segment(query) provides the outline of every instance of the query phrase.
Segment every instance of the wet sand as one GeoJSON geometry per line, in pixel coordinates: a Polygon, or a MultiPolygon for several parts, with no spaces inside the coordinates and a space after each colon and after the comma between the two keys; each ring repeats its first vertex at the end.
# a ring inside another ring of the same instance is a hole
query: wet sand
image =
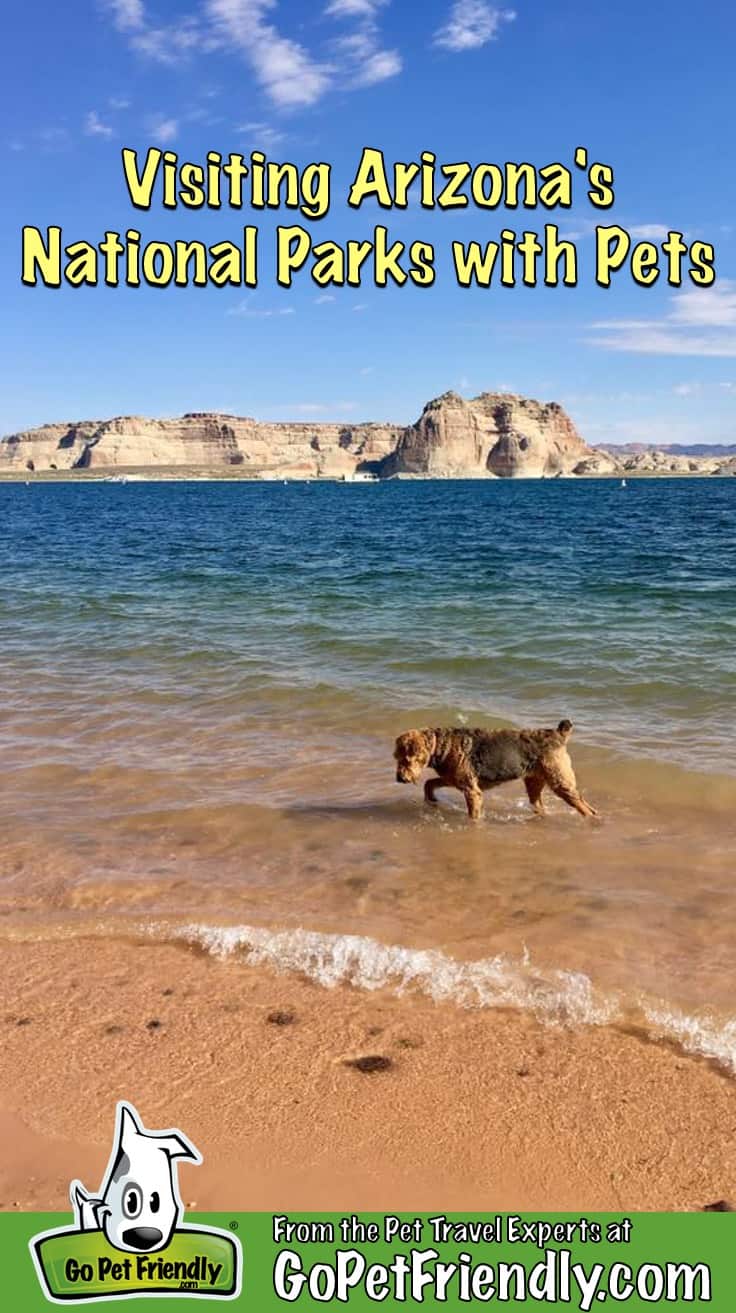
{"type": "Polygon", "coordinates": [[[68,1209],[68,1182],[77,1176],[96,1189],[108,1160],[116,1099],[132,1099],[149,1127],[179,1125],[205,1155],[202,1168],[181,1167],[184,1202],[202,1209],[694,1209],[736,1193],[736,1082],[709,1063],[613,1027],[542,1026],[531,1015],[511,1010],[474,1011],[417,998],[324,987],[305,979],[214,959],[190,947],[148,942],[79,939],[61,942],[4,944],[0,1033],[2,1041],[0,1207],[68,1209]],[[367,1056],[388,1059],[383,1063],[354,1063],[367,1056]]]}

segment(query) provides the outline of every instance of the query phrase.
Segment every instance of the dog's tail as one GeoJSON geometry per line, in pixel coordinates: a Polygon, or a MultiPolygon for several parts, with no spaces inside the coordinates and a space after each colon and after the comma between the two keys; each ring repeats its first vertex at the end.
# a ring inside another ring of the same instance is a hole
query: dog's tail
{"type": "Polygon", "coordinates": [[[557,729],[558,731],[564,738],[568,738],[571,734],[573,730],[573,723],[568,719],[564,719],[559,722],[557,729]]]}

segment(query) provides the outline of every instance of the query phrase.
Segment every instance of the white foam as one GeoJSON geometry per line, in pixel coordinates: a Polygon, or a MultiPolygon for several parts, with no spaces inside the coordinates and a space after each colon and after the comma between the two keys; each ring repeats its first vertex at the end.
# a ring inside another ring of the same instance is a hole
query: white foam
{"type": "Polygon", "coordinates": [[[284,973],[291,971],[306,975],[328,989],[344,984],[371,991],[386,988],[397,994],[415,990],[437,1001],[448,1001],[464,1007],[511,1007],[530,1011],[549,1021],[601,1024],[614,1019],[617,1003],[598,998],[588,977],[584,973],[536,968],[526,957],[520,961],[501,956],[463,962],[434,949],[414,949],[383,944],[371,938],[353,935],[335,935],[301,929],[277,930],[248,926],[218,927],[192,923],[169,931],[173,936],[199,946],[218,958],[236,956],[253,965],[265,965],[284,973]]]}
{"type": "Polygon", "coordinates": [[[698,1017],[661,1005],[657,1006],[645,1005],[643,1011],[648,1023],[656,1035],[675,1042],[684,1050],[713,1060],[736,1075],[736,1020],[722,1022],[703,1017],[698,1017]]]}
{"type": "Polygon", "coordinates": [[[603,1026],[630,1019],[634,1012],[643,1018],[653,1037],[676,1043],[683,1051],[713,1060],[736,1076],[736,1021],[689,1014],[663,1003],[647,1001],[600,994],[585,973],[536,967],[527,952],[519,959],[499,956],[467,961],[458,960],[436,949],[415,949],[382,943],[369,937],[326,933],[302,929],[282,930],[244,925],[223,927],[197,923],[180,926],[160,925],[147,927],[147,932],[161,937],[183,940],[219,958],[233,957],[252,965],[264,965],[279,972],[293,972],[309,977],[327,989],[346,984],[370,991],[387,989],[398,995],[414,991],[440,1002],[450,1002],[462,1007],[509,1008],[529,1011],[545,1022],[603,1026]]]}

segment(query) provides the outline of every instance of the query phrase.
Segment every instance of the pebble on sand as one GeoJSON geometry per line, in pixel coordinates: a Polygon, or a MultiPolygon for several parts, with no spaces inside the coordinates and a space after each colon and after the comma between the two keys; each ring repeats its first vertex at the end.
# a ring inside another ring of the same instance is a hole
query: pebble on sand
{"type": "Polygon", "coordinates": [[[296,1021],[296,1013],[286,1010],[274,1010],[267,1015],[267,1022],[273,1025],[280,1026],[286,1026],[292,1024],[296,1021]]]}
{"type": "Polygon", "coordinates": [[[393,1066],[392,1059],[384,1055],[366,1055],[344,1060],[344,1065],[357,1070],[363,1073],[370,1074],[385,1071],[389,1069],[393,1066]]]}

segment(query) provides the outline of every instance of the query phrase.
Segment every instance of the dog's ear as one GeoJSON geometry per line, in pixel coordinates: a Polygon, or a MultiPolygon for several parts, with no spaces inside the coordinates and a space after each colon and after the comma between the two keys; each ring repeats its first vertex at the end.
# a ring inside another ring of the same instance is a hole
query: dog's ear
{"type": "Polygon", "coordinates": [[[573,730],[573,723],[568,719],[564,719],[559,722],[557,729],[559,733],[566,738],[570,736],[573,730]]]}
{"type": "Polygon", "coordinates": [[[132,1105],[124,1101],[120,1101],[118,1105],[118,1142],[121,1149],[130,1155],[130,1150],[136,1137],[145,1134],[136,1110],[132,1105]]]}
{"type": "Polygon", "coordinates": [[[415,759],[424,755],[432,755],[436,738],[435,731],[428,729],[413,729],[407,731],[398,737],[395,745],[394,756],[397,760],[401,758],[415,759]]]}
{"type": "Polygon", "coordinates": [[[165,1150],[171,1159],[176,1158],[182,1158],[200,1165],[203,1159],[195,1146],[178,1132],[166,1137],[157,1137],[159,1147],[165,1150]]]}
{"type": "Polygon", "coordinates": [[[405,751],[407,738],[407,731],[398,736],[395,741],[394,752],[394,756],[397,760],[404,751],[405,751]]]}

